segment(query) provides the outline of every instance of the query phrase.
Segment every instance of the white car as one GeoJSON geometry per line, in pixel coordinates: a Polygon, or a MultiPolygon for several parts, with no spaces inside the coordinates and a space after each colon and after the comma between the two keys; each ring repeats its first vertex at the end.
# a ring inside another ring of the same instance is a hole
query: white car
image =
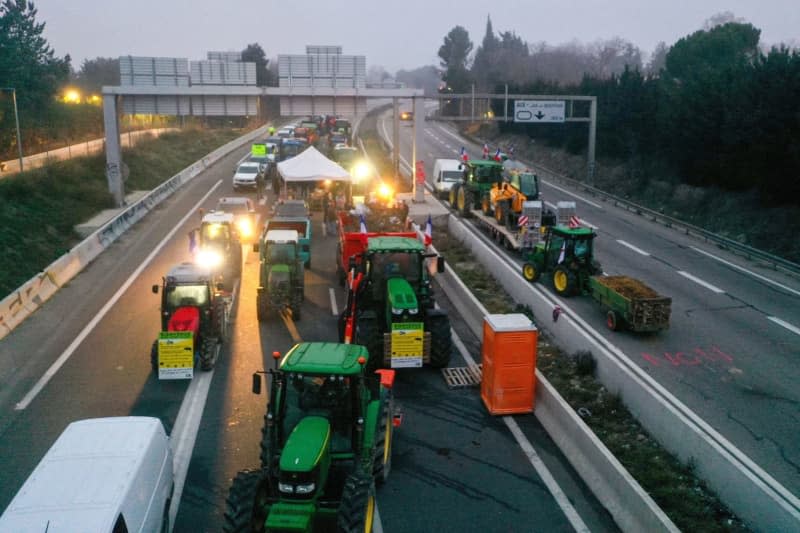
{"type": "Polygon", "coordinates": [[[68,532],[94,532],[109,533],[121,531],[141,532],[169,531],[169,511],[173,490],[173,458],[168,437],[159,419],[150,417],[111,417],[77,421],[70,424],[59,437],[35,468],[0,518],[0,531],[17,533],[68,532]]]}
{"type": "Polygon", "coordinates": [[[288,138],[292,137],[294,132],[294,128],[292,127],[283,127],[277,131],[276,136],[284,138],[288,138]]]}
{"type": "Polygon", "coordinates": [[[233,189],[246,188],[256,189],[257,184],[256,180],[258,175],[261,171],[260,164],[256,162],[247,161],[240,164],[233,177],[233,189]]]}
{"type": "Polygon", "coordinates": [[[453,159],[436,159],[434,166],[433,178],[435,193],[441,198],[446,197],[454,184],[462,180],[463,176],[463,167],[460,161],[453,159]]]}

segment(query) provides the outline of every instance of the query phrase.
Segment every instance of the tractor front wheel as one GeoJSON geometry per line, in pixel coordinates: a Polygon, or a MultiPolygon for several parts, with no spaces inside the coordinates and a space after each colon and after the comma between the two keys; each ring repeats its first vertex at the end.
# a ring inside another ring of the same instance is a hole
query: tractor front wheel
{"type": "Polygon", "coordinates": [[[574,293],[576,286],[576,278],[574,273],[563,267],[557,267],[553,274],[553,283],[556,293],[562,296],[569,296],[574,293]]]}
{"type": "Polygon", "coordinates": [[[452,208],[457,209],[457,204],[458,192],[460,188],[459,184],[454,184],[449,191],[448,198],[449,203],[452,208]]]}
{"type": "Polygon", "coordinates": [[[151,360],[151,367],[154,372],[158,372],[159,363],[158,362],[158,339],[152,343],[150,358],[151,360]]]}
{"type": "Polygon", "coordinates": [[[243,470],[237,474],[234,479],[226,501],[223,529],[224,533],[257,532],[264,531],[270,497],[269,481],[260,470],[243,470]]]}
{"type": "Polygon", "coordinates": [[[441,312],[431,311],[428,316],[428,322],[427,326],[431,334],[430,365],[435,368],[442,368],[447,367],[450,361],[453,347],[449,317],[441,312]]]}
{"type": "Polygon", "coordinates": [[[537,281],[541,275],[540,271],[534,263],[527,262],[523,264],[522,271],[523,277],[529,282],[533,283],[537,281]]]}
{"type": "Polygon", "coordinates": [[[267,320],[269,312],[268,311],[269,306],[268,301],[267,293],[262,291],[257,296],[257,318],[259,322],[263,322],[267,320]]]}
{"type": "Polygon", "coordinates": [[[391,467],[392,441],[393,425],[392,421],[394,407],[392,391],[389,390],[385,399],[381,416],[380,424],[378,429],[373,466],[373,475],[377,486],[383,485],[388,478],[391,467]]]}
{"type": "Polygon", "coordinates": [[[372,531],[375,512],[375,487],[372,478],[363,475],[353,474],[346,479],[337,518],[337,530],[342,533],[368,533],[372,531]]]}
{"type": "Polygon", "coordinates": [[[201,342],[200,365],[201,370],[205,371],[209,371],[214,368],[217,356],[218,344],[214,338],[206,338],[204,337],[201,342]]]}

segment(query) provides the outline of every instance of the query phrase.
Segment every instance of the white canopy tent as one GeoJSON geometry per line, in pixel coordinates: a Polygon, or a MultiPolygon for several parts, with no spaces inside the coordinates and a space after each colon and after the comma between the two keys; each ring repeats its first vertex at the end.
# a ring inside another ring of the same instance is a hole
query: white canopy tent
{"type": "Polygon", "coordinates": [[[295,157],[277,164],[278,172],[286,183],[313,182],[323,180],[342,181],[351,182],[351,176],[346,170],[320,153],[315,147],[311,146],[295,157]]]}

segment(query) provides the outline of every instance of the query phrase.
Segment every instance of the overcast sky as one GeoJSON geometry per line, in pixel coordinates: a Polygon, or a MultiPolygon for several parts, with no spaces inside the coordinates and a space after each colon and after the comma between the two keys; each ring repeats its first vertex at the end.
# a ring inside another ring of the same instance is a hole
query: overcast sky
{"type": "Polygon", "coordinates": [[[205,59],[206,50],[241,50],[249,43],[258,42],[270,58],[282,53],[304,54],[306,44],[341,45],[345,54],[367,55],[367,66],[381,65],[391,72],[439,63],[437,53],[445,35],[456,25],[465,26],[476,49],[484,36],[487,15],[491,16],[495,32],[513,31],[527,42],[565,43],[576,39],[583,43],[619,36],[633,43],[649,54],[660,40],[669,44],[701,28],[705,20],[718,13],[728,11],[761,29],[761,43],[800,42],[800,0],[538,0],[447,0],[405,0],[389,3],[382,0],[284,0],[280,1],[248,0],[35,0],[39,21],[46,22],[45,36],[58,56],[71,55],[76,71],[85,58],[133,55],[205,59]]]}

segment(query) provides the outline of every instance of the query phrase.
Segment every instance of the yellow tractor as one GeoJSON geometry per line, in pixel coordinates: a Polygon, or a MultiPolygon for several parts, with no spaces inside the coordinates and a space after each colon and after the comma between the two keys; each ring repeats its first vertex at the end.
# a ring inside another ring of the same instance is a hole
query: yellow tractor
{"type": "Polygon", "coordinates": [[[539,199],[539,184],[537,175],[531,170],[515,161],[508,161],[504,162],[503,182],[493,184],[488,196],[483,196],[481,204],[483,214],[487,216],[494,216],[498,223],[512,229],[516,229],[519,217],[522,213],[524,202],[539,199]]]}

